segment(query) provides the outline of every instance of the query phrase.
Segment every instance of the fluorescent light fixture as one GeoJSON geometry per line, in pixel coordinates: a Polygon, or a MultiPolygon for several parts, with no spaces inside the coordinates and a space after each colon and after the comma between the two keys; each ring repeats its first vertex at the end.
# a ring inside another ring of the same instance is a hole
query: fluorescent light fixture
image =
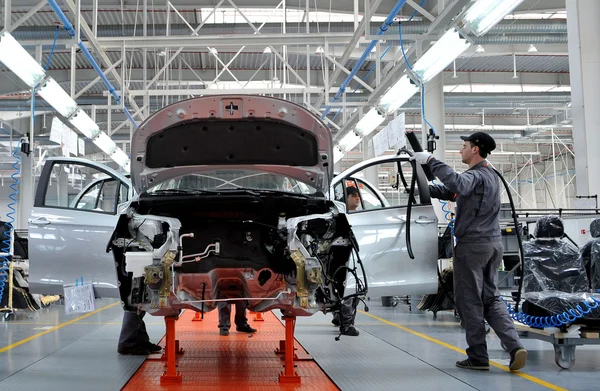
{"type": "Polygon", "coordinates": [[[217,49],[213,47],[210,47],[208,48],[209,50],[212,54],[217,55],[218,53],[217,49]]]}
{"type": "Polygon", "coordinates": [[[124,167],[128,164],[130,160],[126,153],[122,150],[122,149],[118,148],[117,149],[111,156],[111,157],[119,166],[124,167]]]}
{"type": "Polygon", "coordinates": [[[343,137],[338,145],[338,146],[342,151],[346,152],[351,150],[363,139],[353,131],[350,131],[347,135],[343,137]]]}
{"type": "Polygon", "coordinates": [[[91,139],[95,138],[100,131],[98,126],[83,110],[79,109],[76,114],[69,119],[70,123],[85,136],[91,139]]]}
{"type": "Polygon", "coordinates": [[[484,53],[485,51],[484,47],[481,45],[477,45],[476,49],[476,53],[484,53]]]}
{"type": "Polygon", "coordinates": [[[538,51],[535,45],[531,44],[530,43],[528,50],[529,53],[535,52],[539,52],[538,51]]]}
{"type": "Polygon", "coordinates": [[[471,44],[465,39],[461,38],[457,30],[453,28],[447,31],[413,66],[413,70],[420,78],[425,83],[432,79],[441,72],[467,49],[471,44]]]}
{"type": "Polygon", "coordinates": [[[76,103],[58,83],[51,77],[48,77],[37,89],[39,95],[59,113],[64,117],[67,118],[77,111],[78,108],[76,103]]]}
{"type": "Polygon", "coordinates": [[[338,147],[334,147],[333,153],[333,157],[334,163],[336,163],[342,159],[345,153],[341,151],[338,147]]]}
{"type": "Polygon", "coordinates": [[[356,125],[355,131],[363,136],[365,136],[369,134],[377,128],[380,124],[384,122],[385,118],[384,116],[380,115],[376,108],[371,108],[371,110],[365,115],[362,118],[356,125]]]}
{"type": "Polygon", "coordinates": [[[466,28],[471,32],[477,36],[481,36],[486,33],[519,5],[524,1],[522,0],[479,0],[467,10],[463,19],[466,28]]]}
{"type": "Polygon", "coordinates": [[[263,54],[272,54],[272,51],[270,47],[268,46],[263,50],[263,54]]]}
{"type": "Polygon", "coordinates": [[[38,63],[14,38],[10,33],[6,32],[0,35],[0,61],[11,71],[15,74],[26,84],[32,88],[42,81],[45,76],[45,71],[38,63]]]}
{"type": "Polygon", "coordinates": [[[322,46],[318,46],[315,52],[316,54],[320,54],[319,55],[324,53],[324,50],[322,46]]]}
{"type": "Polygon", "coordinates": [[[97,137],[93,139],[94,144],[106,154],[110,156],[114,154],[118,148],[114,141],[104,132],[100,132],[97,137]]]}
{"type": "Polygon", "coordinates": [[[379,105],[388,115],[396,110],[409,100],[419,89],[418,85],[413,84],[407,75],[404,75],[384,94],[379,103],[379,105]]]}

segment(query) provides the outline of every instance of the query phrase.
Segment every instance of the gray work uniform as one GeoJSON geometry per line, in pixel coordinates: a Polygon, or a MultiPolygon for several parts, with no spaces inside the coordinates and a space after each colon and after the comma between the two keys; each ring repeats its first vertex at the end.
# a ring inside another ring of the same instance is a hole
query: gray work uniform
{"type": "Polygon", "coordinates": [[[143,318],[146,312],[142,311],[138,313],[134,312],[125,311],[123,318],[121,331],[118,344],[118,351],[125,349],[140,347],[144,347],[151,342],[150,341],[143,318]]]}
{"type": "MultiPolygon", "coordinates": [[[[218,307],[219,329],[229,330],[231,326],[231,302],[222,301],[218,303],[218,307]]],[[[246,311],[247,304],[243,301],[235,301],[235,317],[234,321],[237,327],[243,326],[247,324],[246,311]]]]}
{"type": "Polygon", "coordinates": [[[498,271],[503,255],[503,248],[499,223],[500,200],[499,179],[485,160],[460,175],[443,162],[431,158],[428,163],[432,172],[446,186],[436,185],[430,186],[431,196],[438,199],[456,201],[455,235],[457,242],[455,249],[454,270],[455,304],[464,326],[468,345],[467,354],[470,360],[479,363],[489,363],[487,349],[484,318],[487,321],[510,352],[522,346],[513,322],[508,314],[506,304],[499,299],[500,294],[497,287],[498,279],[498,271]]]}

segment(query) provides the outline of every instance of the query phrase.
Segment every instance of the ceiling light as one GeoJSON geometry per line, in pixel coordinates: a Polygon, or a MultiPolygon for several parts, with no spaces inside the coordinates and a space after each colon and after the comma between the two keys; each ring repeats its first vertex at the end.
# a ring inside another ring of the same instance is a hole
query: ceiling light
{"type": "Polygon", "coordinates": [[[98,126],[83,110],[79,109],[76,114],[69,119],[69,122],[78,130],[85,136],[91,139],[95,138],[99,134],[100,130],[98,126]]]}
{"type": "Polygon", "coordinates": [[[535,45],[531,44],[530,43],[528,50],[529,53],[539,52],[538,51],[535,45]]]}
{"type": "Polygon", "coordinates": [[[350,131],[347,135],[343,137],[338,145],[340,149],[344,152],[346,152],[351,150],[363,139],[353,131],[350,131]]]}
{"type": "Polygon", "coordinates": [[[121,149],[119,147],[111,156],[111,157],[119,166],[124,167],[128,165],[130,160],[126,153],[121,149]]]}
{"type": "Polygon", "coordinates": [[[210,47],[208,48],[209,50],[212,54],[217,55],[218,53],[217,49],[213,47],[210,47]]]}
{"type": "Polygon", "coordinates": [[[163,57],[166,56],[166,53],[163,49],[163,51],[161,51],[158,53],[158,57],[159,56],[163,57]]]}
{"type": "Polygon", "coordinates": [[[263,54],[272,54],[272,51],[270,47],[268,46],[263,50],[263,54]]]}
{"type": "Polygon", "coordinates": [[[380,124],[384,122],[386,116],[383,116],[378,112],[376,108],[372,108],[369,112],[360,119],[356,126],[355,131],[363,136],[365,136],[369,134],[377,128],[380,124]]]}
{"type": "Polygon", "coordinates": [[[94,144],[106,154],[110,156],[116,153],[117,149],[119,149],[116,144],[105,132],[100,132],[97,137],[93,139],[94,144]]]}
{"type": "Polygon", "coordinates": [[[462,38],[456,29],[450,29],[414,64],[413,71],[418,75],[422,82],[427,82],[441,72],[470,46],[470,42],[462,38]]]}
{"type": "Polygon", "coordinates": [[[58,83],[51,77],[50,77],[43,81],[37,91],[39,95],[59,113],[64,117],[67,118],[77,111],[78,108],[76,103],[58,83]]]}
{"type": "Polygon", "coordinates": [[[396,110],[408,101],[419,89],[418,85],[413,84],[407,75],[404,75],[384,94],[379,103],[379,105],[388,115],[396,110]]]}
{"type": "Polygon", "coordinates": [[[487,32],[507,15],[523,2],[523,0],[479,0],[467,10],[463,19],[465,27],[471,32],[477,36],[483,35],[487,32]]]}
{"type": "Polygon", "coordinates": [[[476,49],[476,53],[481,53],[485,52],[485,50],[483,46],[482,45],[478,45],[476,49]]]}
{"type": "Polygon", "coordinates": [[[334,147],[333,153],[333,157],[334,163],[336,163],[343,158],[343,157],[345,153],[341,151],[338,147],[334,147]]]}
{"type": "Polygon", "coordinates": [[[316,54],[320,54],[319,55],[324,53],[324,50],[322,46],[318,46],[315,52],[316,54]]]}
{"type": "Polygon", "coordinates": [[[45,76],[45,71],[38,63],[14,38],[10,33],[6,32],[0,35],[0,61],[11,71],[15,74],[26,84],[32,88],[42,81],[45,76]]]}

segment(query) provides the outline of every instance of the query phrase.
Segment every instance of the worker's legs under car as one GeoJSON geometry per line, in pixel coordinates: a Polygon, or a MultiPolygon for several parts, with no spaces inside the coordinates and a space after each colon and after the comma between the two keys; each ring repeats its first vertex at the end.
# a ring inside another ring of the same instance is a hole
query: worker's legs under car
{"type": "Polygon", "coordinates": [[[455,250],[454,273],[455,285],[455,298],[456,308],[464,325],[468,346],[467,353],[469,360],[463,365],[458,365],[463,367],[467,366],[473,369],[484,369],[489,368],[489,359],[487,351],[485,324],[485,318],[507,348],[509,352],[513,352],[522,347],[516,329],[508,314],[506,306],[499,298],[499,292],[497,288],[497,272],[502,259],[503,247],[502,242],[482,243],[459,243],[455,250]]]}
{"type": "Polygon", "coordinates": [[[118,352],[122,354],[145,355],[162,350],[159,346],[150,342],[149,338],[143,318],[146,312],[144,311],[138,313],[125,311],[123,318],[121,332],[119,337],[118,352]]]}
{"type": "MultiPolygon", "coordinates": [[[[252,333],[258,331],[249,326],[246,316],[246,311],[247,303],[244,301],[234,301],[236,307],[235,312],[234,322],[236,325],[236,330],[240,332],[245,332],[252,333]]],[[[219,302],[218,307],[218,312],[220,335],[228,335],[231,324],[231,302],[219,302]]]]}
{"type": "Polygon", "coordinates": [[[358,302],[358,298],[349,298],[342,302],[340,310],[334,312],[334,316],[332,322],[335,326],[340,327],[340,330],[343,335],[358,336],[359,332],[354,326],[356,314],[356,310],[358,302]]]}

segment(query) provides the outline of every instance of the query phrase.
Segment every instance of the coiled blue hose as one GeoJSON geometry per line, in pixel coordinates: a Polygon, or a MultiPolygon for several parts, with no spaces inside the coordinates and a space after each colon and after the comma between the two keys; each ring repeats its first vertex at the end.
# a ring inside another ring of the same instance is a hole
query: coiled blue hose
{"type": "Polygon", "coordinates": [[[522,324],[537,328],[558,327],[572,323],[576,320],[581,318],[585,315],[590,313],[594,309],[598,308],[600,304],[600,301],[591,295],[591,302],[586,300],[576,306],[575,309],[567,309],[561,313],[553,316],[538,317],[525,314],[512,308],[508,302],[501,297],[501,299],[507,306],[509,314],[511,318],[522,324]]]}
{"type": "MultiPolygon", "coordinates": [[[[12,192],[9,196],[11,201],[8,205],[8,207],[11,211],[6,214],[8,220],[6,224],[7,229],[4,233],[5,237],[2,241],[2,247],[0,250],[3,254],[10,254],[11,248],[11,241],[12,233],[14,230],[13,224],[15,220],[14,215],[17,212],[15,207],[18,201],[17,197],[19,193],[17,185],[18,186],[20,182],[17,177],[21,171],[20,166],[21,162],[21,158],[18,153],[21,147],[21,142],[20,140],[12,155],[17,159],[12,165],[14,171],[11,175],[13,182],[10,186],[12,192]]],[[[8,280],[8,274],[10,255],[4,255],[0,257],[0,303],[2,300],[5,287],[8,280]]]]}

